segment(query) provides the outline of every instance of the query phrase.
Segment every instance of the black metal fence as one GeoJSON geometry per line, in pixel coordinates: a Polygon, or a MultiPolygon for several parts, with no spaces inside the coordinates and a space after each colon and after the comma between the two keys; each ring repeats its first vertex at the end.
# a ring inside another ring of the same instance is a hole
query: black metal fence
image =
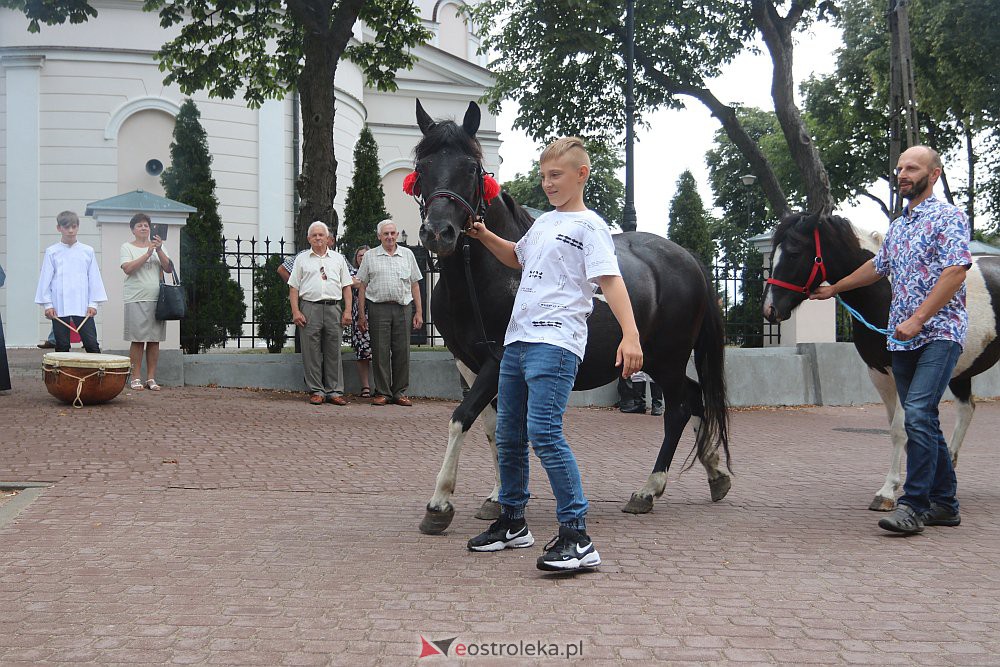
{"type": "Polygon", "coordinates": [[[724,264],[710,266],[712,277],[725,323],[726,345],[741,347],[761,347],[780,343],[780,324],[772,324],[765,321],[762,314],[763,296],[766,274],[765,270],[759,265],[750,264],[743,266],[724,264]]]}
{"type": "MultiPolygon", "coordinates": [[[[241,336],[227,340],[221,347],[265,347],[265,343],[258,335],[259,312],[257,314],[256,293],[254,277],[270,256],[276,254],[284,258],[295,255],[294,244],[285,242],[283,238],[274,244],[268,239],[259,242],[254,238],[244,240],[237,236],[235,240],[223,239],[222,256],[232,279],[238,283],[243,290],[249,319],[244,321],[241,336]]],[[[294,323],[287,322],[289,341],[294,338],[294,323]]]]}
{"type": "MultiPolygon", "coordinates": [[[[758,266],[714,265],[710,271],[724,316],[727,346],[759,347],[780,343],[780,325],[767,323],[761,316],[761,309],[765,270],[758,266]]],[[[265,348],[264,340],[258,335],[259,315],[256,311],[254,277],[271,255],[277,254],[284,258],[295,254],[293,245],[282,240],[276,242],[239,239],[224,240],[222,254],[231,276],[242,288],[246,297],[248,319],[243,324],[241,336],[228,340],[222,347],[249,348],[265,348]]],[[[421,287],[425,323],[423,328],[411,335],[411,344],[418,346],[443,346],[444,342],[434,325],[431,316],[432,289],[440,276],[433,257],[422,246],[407,246],[413,251],[424,275],[421,287]]],[[[289,341],[294,337],[294,325],[288,321],[289,341]]],[[[841,340],[841,313],[838,309],[838,340],[841,340]]],[[[344,334],[345,345],[351,340],[349,327],[344,334]]],[[[848,315],[846,324],[848,340],[850,323],[848,315]]]]}

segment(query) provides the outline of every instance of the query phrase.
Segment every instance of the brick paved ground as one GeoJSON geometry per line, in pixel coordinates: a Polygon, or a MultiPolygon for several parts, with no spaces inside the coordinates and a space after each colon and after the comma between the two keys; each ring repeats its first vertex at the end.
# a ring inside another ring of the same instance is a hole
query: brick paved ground
{"type": "MultiPolygon", "coordinates": [[[[733,413],[734,486],[728,498],[713,505],[701,469],[672,474],[667,492],[648,516],[624,515],[619,509],[649,473],[660,432],[659,419],[604,410],[572,409],[567,421],[592,503],[589,525],[606,564],[598,572],[572,577],[546,575],[533,566],[540,547],[496,554],[469,554],[464,542],[485,525],[472,517],[493,477],[479,428],[463,456],[454,523],[445,536],[425,536],[416,531],[439,465],[452,403],[421,401],[414,408],[308,407],[302,394],[194,388],[123,394],[111,404],[76,411],[53,401],[43,389],[34,352],[15,352],[15,392],[0,396],[0,481],[50,481],[52,486],[0,531],[0,664],[78,663],[341,664],[415,664],[422,637],[466,644],[524,641],[581,645],[587,664],[618,662],[968,664],[1000,664],[1000,496],[994,472],[1000,403],[982,403],[971,428],[959,471],[964,524],[903,540],[883,533],[866,507],[883,478],[888,458],[887,437],[844,429],[884,429],[882,407],[745,410],[733,413]]],[[[554,533],[553,500],[536,461],[528,519],[540,543],[554,533]]],[[[439,656],[419,663],[444,664],[439,656]]]]}

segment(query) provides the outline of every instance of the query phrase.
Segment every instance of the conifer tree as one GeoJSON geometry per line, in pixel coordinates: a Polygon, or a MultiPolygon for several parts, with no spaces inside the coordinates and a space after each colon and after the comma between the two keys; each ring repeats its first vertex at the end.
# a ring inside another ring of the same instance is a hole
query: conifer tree
{"type": "Polygon", "coordinates": [[[176,119],[170,151],[171,165],[160,177],[167,197],[196,208],[197,212],[191,214],[181,232],[180,252],[183,283],[186,287],[188,302],[187,316],[181,321],[181,348],[191,355],[224,342],[227,338],[241,335],[246,308],[243,290],[230,276],[223,257],[222,222],[219,215],[206,133],[199,120],[200,114],[193,101],[186,100],[176,119]]]}
{"type": "Polygon", "coordinates": [[[377,224],[390,216],[385,209],[384,193],[379,173],[378,146],[369,128],[365,126],[362,130],[354,150],[354,175],[345,202],[343,231],[338,238],[338,250],[347,257],[353,257],[354,251],[361,245],[375,246],[379,243],[376,233],[377,224]]]}
{"type": "Polygon", "coordinates": [[[693,175],[689,170],[685,170],[678,179],[676,193],[671,202],[669,219],[668,238],[689,251],[705,265],[711,266],[715,250],[709,222],[709,218],[697,189],[697,185],[693,175]]]}
{"type": "Polygon", "coordinates": [[[281,351],[288,337],[288,324],[292,318],[288,288],[277,270],[285,258],[277,253],[269,256],[265,262],[254,271],[253,279],[255,299],[255,318],[258,329],[258,336],[265,341],[269,352],[276,353],[281,351]]]}

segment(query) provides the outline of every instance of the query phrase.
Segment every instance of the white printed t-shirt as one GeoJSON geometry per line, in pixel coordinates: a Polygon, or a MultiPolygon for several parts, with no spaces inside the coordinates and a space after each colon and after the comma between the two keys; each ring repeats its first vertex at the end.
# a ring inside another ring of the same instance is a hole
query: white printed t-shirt
{"type": "Polygon", "coordinates": [[[601,276],[621,276],[609,228],[599,215],[589,209],[577,212],[548,212],[539,217],[524,236],[515,244],[515,252],[523,270],[504,344],[516,342],[546,343],[566,349],[583,359],[587,341],[587,318],[593,310],[593,298],[598,286],[595,280],[601,276]]]}

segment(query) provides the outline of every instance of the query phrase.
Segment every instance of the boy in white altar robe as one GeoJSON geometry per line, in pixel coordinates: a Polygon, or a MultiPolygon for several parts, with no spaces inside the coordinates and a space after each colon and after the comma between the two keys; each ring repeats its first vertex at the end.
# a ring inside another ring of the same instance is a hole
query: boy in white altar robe
{"type": "Polygon", "coordinates": [[[95,320],[98,304],[108,300],[93,248],[77,240],[79,221],[77,214],[71,211],[64,211],[57,216],[57,229],[61,235],[61,240],[46,249],[41,271],[35,302],[43,307],[46,318],[55,321],[54,330],[57,352],[69,351],[71,329],[78,331],[87,353],[100,353],[95,320]]]}

